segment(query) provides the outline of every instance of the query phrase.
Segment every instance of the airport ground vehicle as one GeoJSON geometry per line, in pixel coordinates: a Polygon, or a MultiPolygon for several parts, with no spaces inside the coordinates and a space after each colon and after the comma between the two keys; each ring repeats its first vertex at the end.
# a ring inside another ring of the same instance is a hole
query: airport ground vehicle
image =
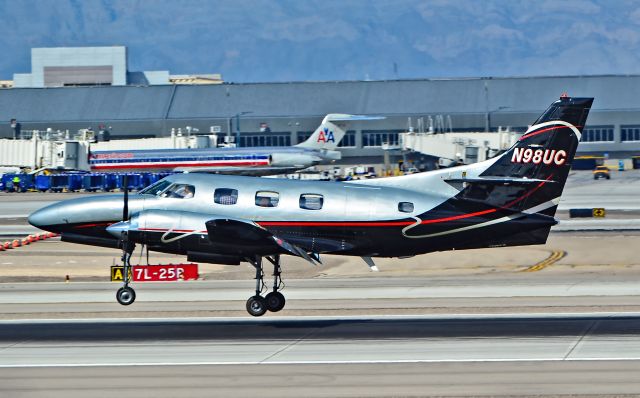
{"type": "Polygon", "coordinates": [[[122,249],[125,280],[115,297],[122,305],[130,305],[136,298],[128,279],[129,260],[136,244],[148,246],[148,250],[186,255],[188,261],[235,265],[246,261],[256,267],[256,293],[247,300],[246,310],[253,316],[261,316],[267,311],[280,311],[284,306],[284,297],[280,291],[282,270],[279,262],[282,255],[298,256],[313,264],[319,263],[323,255],[337,254],[361,257],[368,266],[375,270],[374,257],[406,257],[437,251],[539,244],[545,243],[551,227],[558,223],[554,217],[593,99],[563,96],[546,110],[508,151],[491,159],[473,164],[390,178],[341,182],[308,181],[204,174],[178,174],[167,177],[131,196],[107,195],[80,198],[53,204],[30,215],[29,221],[32,225],[61,235],[63,241],[122,249]],[[263,297],[263,258],[274,265],[273,290],[263,297]]]}
{"type": "Polygon", "coordinates": [[[596,167],[593,171],[593,176],[596,180],[601,178],[610,179],[610,171],[608,167],[603,165],[601,165],[596,167]]]}

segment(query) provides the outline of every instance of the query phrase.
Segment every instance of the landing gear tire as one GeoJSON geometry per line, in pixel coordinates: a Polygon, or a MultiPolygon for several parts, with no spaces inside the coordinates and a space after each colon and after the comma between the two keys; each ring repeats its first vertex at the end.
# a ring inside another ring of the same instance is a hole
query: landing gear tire
{"type": "Polygon", "coordinates": [[[267,301],[261,296],[257,295],[249,298],[246,304],[246,308],[249,314],[255,317],[258,317],[264,315],[268,309],[267,305],[267,301]]]}
{"type": "Polygon", "coordinates": [[[124,305],[128,305],[132,304],[135,300],[136,296],[135,292],[132,288],[128,287],[123,287],[119,289],[118,290],[116,294],[116,298],[119,304],[124,305]]]}
{"type": "Polygon", "coordinates": [[[277,312],[283,309],[285,305],[286,300],[283,294],[279,292],[271,292],[266,295],[265,299],[267,308],[271,312],[277,312]]]}

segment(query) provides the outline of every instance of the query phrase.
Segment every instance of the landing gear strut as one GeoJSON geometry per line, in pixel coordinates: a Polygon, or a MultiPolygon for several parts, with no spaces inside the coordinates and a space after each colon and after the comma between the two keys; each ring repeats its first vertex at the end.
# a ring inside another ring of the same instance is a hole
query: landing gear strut
{"type": "Polygon", "coordinates": [[[280,256],[276,255],[272,257],[266,257],[268,261],[272,263],[274,267],[273,277],[274,275],[273,291],[268,293],[265,297],[261,296],[262,291],[265,286],[263,281],[264,275],[262,261],[262,257],[258,256],[251,262],[256,269],[256,294],[248,299],[246,304],[246,308],[250,315],[255,316],[262,316],[268,311],[277,312],[283,309],[285,305],[285,298],[283,294],[279,292],[284,286],[281,276],[282,271],[280,265],[280,256]]]}
{"type": "Polygon", "coordinates": [[[131,271],[130,258],[135,248],[135,243],[130,242],[128,239],[128,235],[127,231],[122,231],[121,243],[123,251],[122,259],[123,263],[123,287],[117,290],[116,297],[117,301],[122,305],[130,305],[135,301],[136,295],[133,288],[129,287],[131,271]]]}

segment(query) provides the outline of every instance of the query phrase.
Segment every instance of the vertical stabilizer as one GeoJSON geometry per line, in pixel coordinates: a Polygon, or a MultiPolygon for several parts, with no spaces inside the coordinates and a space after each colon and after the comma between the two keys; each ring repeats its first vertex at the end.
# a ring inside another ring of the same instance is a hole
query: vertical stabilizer
{"type": "MultiPolygon", "coordinates": [[[[528,188],[523,190],[525,197],[516,203],[520,209],[529,209],[559,200],[569,173],[584,126],[594,98],[573,98],[563,95],[560,100],[556,101],[544,112],[511,149],[504,153],[479,175],[488,179],[500,177],[524,181],[540,181],[540,183],[526,184],[528,188]]],[[[556,205],[546,208],[541,213],[551,216],[555,213],[556,205]]],[[[504,200],[510,200],[506,195],[504,200]]]]}
{"type": "Polygon", "coordinates": [[[296,145],[298,147],[322,150],[320,149],[334,150],[343,138],[347,130],[349,122],[372,120],[381,120],[385,117],[377,116],[351,115],[344,114],[327,114],[321,124],[307,140],[296,145]]]}

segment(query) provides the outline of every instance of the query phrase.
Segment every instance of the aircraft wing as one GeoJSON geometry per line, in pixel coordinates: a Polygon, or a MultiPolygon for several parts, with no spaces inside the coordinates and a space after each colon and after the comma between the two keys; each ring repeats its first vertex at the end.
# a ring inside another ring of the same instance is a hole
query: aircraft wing
{"type": "Polygon", "coordinates": [[[254,247],[267,248],[271,246],[275,249],[282,249],[289,254],[303,258],[314,265],[320,261],[311,256],[303,249],[298,246],[278,237],[262,227],[251,221],[240,219],[221,218],[211,220],[205,223],[210,240],[217,243],[222,243],[232,247],[237,246],[240,242],[243,252],[248,247],[254,247]]]}
{"type": "Polygon", "coordinates": [[[142,243],[141,239],[144,233],[150,239],[149,233],[162,235],[161,241],[166,244],[190,238],[194,234],[201,234],[206,232],[212,245],[211,254],[233,255],[240,257],[252,257],[256,255],[267,255],[283,253],[301,257],[313,264],[319,263],[315,254],[310,255],[302,246],[313,247],[306,238],[297,242],[291,242],[276,235],[254,222],[246,219],[238,218],[224,218],[220,216],[195,212],[155,209],[142,211],[133,215],[130,220],[112,224],[106,230],[116,238],[120,237],[123,231],[127,231],[132,241],[142,243]]]}

